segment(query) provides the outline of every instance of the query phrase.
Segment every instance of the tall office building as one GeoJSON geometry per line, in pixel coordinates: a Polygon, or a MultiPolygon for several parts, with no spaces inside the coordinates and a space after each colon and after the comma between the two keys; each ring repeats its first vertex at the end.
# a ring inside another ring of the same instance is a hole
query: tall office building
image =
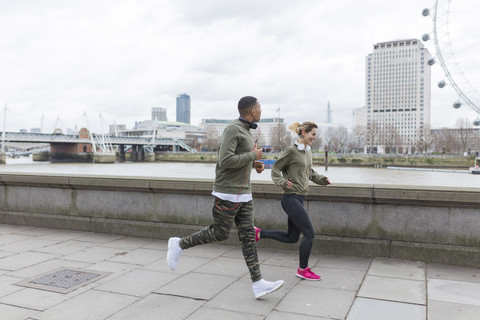
{"type": "Polygon", "coordinates": [[[168,121],[167,116],[167,109],[165,108],[157,107],[153,107],[151,111],[151,120],[162,121],[168,121]]]}
{"type": "Polygon", "coordinates": [[[391,152],[412,152],[421,136],[421,131],[429,128],[430,116],[431,71],[427,62],[430,57],[428,50],[423,45],[420,40],[410,39],[378,43],[374,45],[374,50],[366,58],[366,85],[365,104],[367,112],[367,142],[368,148],[373,149],[380,153],[391,152]]]}
{"type": "Polygon", "coordinates": [[[190,100],[190,96],[185,93],[177,95],[176,102],[176,121],[190,124],[190,117],[191,113],[190,108],[191,105],[190,100]]]}

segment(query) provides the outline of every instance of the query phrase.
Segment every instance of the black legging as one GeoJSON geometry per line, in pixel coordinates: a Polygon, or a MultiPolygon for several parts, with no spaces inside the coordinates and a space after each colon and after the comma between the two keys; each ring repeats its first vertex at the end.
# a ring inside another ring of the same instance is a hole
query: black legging
{"type": "Polygon", "coordinates": [[[268,238],[287,243],[296,243],[299,239],[301,233],[304,235],[300,245],[299,256],[299,267],[303,269],[308,267],[308,262],[313,243],[315,233],[313,227],[306,211],[303,205],[303,196],[295,194],[283,194],[281,200],[281,204],[288,217],[288,232],[277,230],[273,231],[263,230],[259,233],[261,238],[268,238]]]}

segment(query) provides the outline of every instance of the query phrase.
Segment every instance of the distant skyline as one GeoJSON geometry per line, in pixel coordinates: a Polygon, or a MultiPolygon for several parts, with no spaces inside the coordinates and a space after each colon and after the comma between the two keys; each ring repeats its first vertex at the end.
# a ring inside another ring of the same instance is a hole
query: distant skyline
{"type": "MultiPolygon", "coordinates": [[[[44,131],[51,132],[57,120],[62,129],[86,126],[85,110],[92,130],[108,130],[108,125],[115,123],[133,127],[135,122],[150,119],[152,106],[166,108],[168,119],[176,119],[176,95],[185,92],[191,96],[191,125],[198,125],[205,118],[232,119],[237,116],[236,106],[240,97],[247,95],[256,96],[262,105],[262,116],[268,118],[276,117],[278,107],[285,122],[310,120],[322,123],[327,120],[327,105],[330,101],[332,123],[352,127],[354,108],[363,107],[365,102],[365,59],[375,43],[403,39],[420,39],[424,33],[432,33],[433,19],[422,17],[422,10],[433,6],[434,0],[364,0],[304,0],[224,1],[206,0],[193,4],[186,0],[113,0],[95,1],[27,0],[23,1],[0,1],[0,105],[8,104],[7,131],[41,127],[42,114],[44,131]]],[[[456,110],[451,106],[458,96],[450,86],[440,90],[435,84],[446,77],[438,64],[432,67],[432,127],[454,126],[455,119],[467,117],[472,120],[477,116],[467,107],[456,110]]],[[[478,88],[480,76],[480,65],[476,57],[480,44],[474,32],[465,32],[463,22],[478,23],[463,18],[461,14],[476,17],[474,7],[453,17],[452,27],[459,26],[467,46],[458,46],[458,57],[478,88]]],[[[424,43],[433,56],[437,54],[431,41],[424,43]]],[[[480,8],[478,2],[470,1],[471,6],[480,8]]],[[[463,1],[454,0],[452,6],[463,1]]]]}

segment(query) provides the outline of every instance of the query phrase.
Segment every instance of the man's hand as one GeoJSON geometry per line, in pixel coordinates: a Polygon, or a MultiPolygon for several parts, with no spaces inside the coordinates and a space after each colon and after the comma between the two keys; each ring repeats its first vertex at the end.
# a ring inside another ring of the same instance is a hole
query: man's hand
{"type": "Polygon", "coordinates": [[[256,153],[257,159],[258,160],[262,159],[263,155],[263,152],[261,148],[257,148],[257,144],[254,145],[254,150],[252,150],[256,153]]]}
{"type": "Polygon", "coordinates": [[[262,162],[258,161],[254,161],[254,163],[253,167],[255,168],[256,172],[260,174],[260,173],[264,171],[264,164],[262,162]]]}

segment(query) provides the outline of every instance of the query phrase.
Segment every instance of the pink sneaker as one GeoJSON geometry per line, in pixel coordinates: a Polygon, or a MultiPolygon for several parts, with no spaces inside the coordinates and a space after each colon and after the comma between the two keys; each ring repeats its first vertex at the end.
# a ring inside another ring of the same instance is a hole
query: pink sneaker
{"type": "Polygon", "coordinates": [[[257,243],[260,239],[260,231],[262,230],[256,227],[254,227],[255,231],[255,240],[257,243]]]}
{"type": "Polygon", "coordinates": [[[308,267],[301,271],[299,267],[297,270],[296,276],[303,279],[308,280],[314,280],[314,281],[322,279],[320,278],[322,277],[318,275],[311,271],[312,270],[308,267]]]}

